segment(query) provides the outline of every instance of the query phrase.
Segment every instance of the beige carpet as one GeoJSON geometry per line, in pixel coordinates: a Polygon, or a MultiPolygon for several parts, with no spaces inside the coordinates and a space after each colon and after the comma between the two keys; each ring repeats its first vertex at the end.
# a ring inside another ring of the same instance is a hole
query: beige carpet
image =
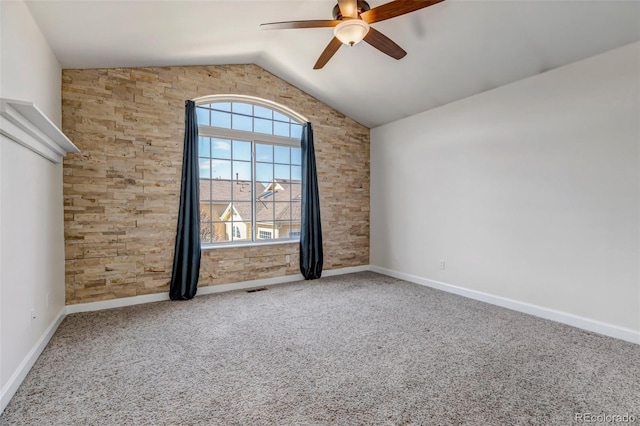
{"type": "Polygon", "coordinates": [[[454,425],[574,424],[576,414],[609,415],[632,414],[640,424],[640,346],[628,343],[372,273],[362,273],[275,286],[265,291],[252,293],[241,291],[199,297],[187,302],[166,302],[67,316],[0,419],[0,424],[49,425],[322,425],[329,424],[352,425],[454,425]]]}

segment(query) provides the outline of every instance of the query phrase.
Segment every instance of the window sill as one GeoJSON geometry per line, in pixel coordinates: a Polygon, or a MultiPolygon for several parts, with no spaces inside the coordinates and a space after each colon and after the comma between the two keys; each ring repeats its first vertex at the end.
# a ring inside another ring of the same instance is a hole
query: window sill
{"type": "Polygon", "coordinates": [[[235,242],[227,243],[209,244],[205,244],[201,245],[201,250],[221,249],[228,248],[251,247],[256,247],[277,245],[288,244],[297,244],[301,241],[298,239],[283,239],[279,240],[268,240],[264,242],[260,241],[260,242],[253,241],[247,242],[235,242]]]}

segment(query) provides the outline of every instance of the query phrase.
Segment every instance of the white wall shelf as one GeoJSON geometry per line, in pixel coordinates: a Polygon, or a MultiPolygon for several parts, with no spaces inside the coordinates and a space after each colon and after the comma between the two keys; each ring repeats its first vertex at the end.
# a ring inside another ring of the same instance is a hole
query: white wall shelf
{"type": "Polygon", "coordinates": [[[31,102],[0,98],[0,134],[44,157],[54,163],[60,163],[65,155],[70,152],[75,153],[80,151],[56,125],[52,123],[44,113],[31,102]]]}

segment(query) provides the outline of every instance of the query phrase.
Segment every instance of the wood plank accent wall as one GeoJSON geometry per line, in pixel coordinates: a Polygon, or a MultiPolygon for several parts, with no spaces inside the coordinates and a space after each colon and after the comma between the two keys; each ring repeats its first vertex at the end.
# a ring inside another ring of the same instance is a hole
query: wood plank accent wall
{"type": "MultiPolygon", "coordinates": [[[[316,155],[318,167],[324,240],[325,270],[369,264],[369,130],[300,90],[255,65],[167,67],[63,70],[62,80],[63,131],[83,152],[69,155],[64,161],[66,304],[73,304],[168,291],[172,264],[179,197],[184,127],[184,101],[205,95],[233,93],[260,97],[283,104],[309,118],[314,126],[316,155]]],[[[199,287],[299,273],[298,244],[205,250],[203,254],[199,287]],[[288,266],[284,260],[287,254],[292,258],[288,266]]]]}

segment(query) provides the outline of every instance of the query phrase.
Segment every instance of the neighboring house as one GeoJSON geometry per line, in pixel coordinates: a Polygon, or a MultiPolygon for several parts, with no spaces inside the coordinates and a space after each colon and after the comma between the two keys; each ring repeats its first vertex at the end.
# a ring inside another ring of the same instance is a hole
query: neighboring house
{"type": "Polygon", "coordinates": [[[203,243],[245,240],[251,240],[254,232],[252,222],[252,200],[255,199],[255,225],[256,239],[298,238],[300,234],[301,200],[301,182],[297,180],[279,180],[269,183],[256,182],[255,198],[252,197],[251,183],[247,181],[234,181],[226,179],[200,179],[201,238],[203,243]]]}

